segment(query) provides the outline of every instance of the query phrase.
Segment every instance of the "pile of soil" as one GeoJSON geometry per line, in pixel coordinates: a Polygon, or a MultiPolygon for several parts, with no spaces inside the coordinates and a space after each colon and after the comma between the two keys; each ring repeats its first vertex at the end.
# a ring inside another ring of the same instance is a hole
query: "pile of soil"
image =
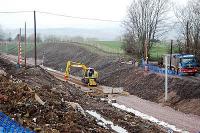
{"type": "Polygon", "coordinates": [[[51,76],[47,74],[40,68],[30,68],[26,70],[20,70],[11,76],[9,73],[7,76],[0,75],[0,96],[1,94],[0,103],[0,110],[5,113],[12,118],[13,118],[22,125],[31,129],[37,132],[56,132],[54,133],[63,132],[107,132],[111,132],[98,125],[94,119],[90,117],[85,117],[81,112],[77,111],[66,101],[72,99],[74,99],[73,94],[69,93],[71,89],[74,89],[73,86],[67,83],[63,84],[58,81],[51,76]]]}
{"type": "MultiPolygon", "coordinates": [[[[137,68],[133,68],[131,69],[123,69],[116,71],[113,72],[108,75],[101,78],[100,83],[108,86],[117,87],[124,87],[124,89],[130,93],[130,94],[138,96],[141,98],[155,102],[163,102],[164,94],[164,86],[165,82],[164,75],[147,72],[145,72],[142,70],[137,68]]],[[[200,106],[196,106],[200,104],[200,82],[197,80],[190,80],[186,78],[177,77],[169,76],[168,81],[169,98],[168,103],[165,103],[168,105],[178,110],[182,111],[186,113],[192,113],[198,115],[200,115],[200,106]]]]}
{"type": "Polygon", "coordinates": [[[88,95],[78,89],[74,86],[66,82],[63,82],[55,78],[41,68],[39,67],[32,68],[32,67],[25,69],[24,68],[16,69],[14,65],[4,60],[0,60],[0,68],[7,72],[7,76],[0,76],[0,102],[1,106],[0,110],[4,112],[8,115],[13,118],[24,126],[29,128],[38,132],[105,132],[114,132],[110,129],[106,129],[102,126],[98,125],[95,119],[85,112],[85,110],[93,110],[101,114],[107,119],[112,121],[116,125],[118,125],[126,129],[127,131],[132,132],[143,133],[147,132],[154,133],[163,132],[163,129],[162,129],[156,125],[137,117],[132,114],[127,113],[114,108],[107,103],[101,101],[100,98],[88,95]],[[73,102],[79,104],[83,111],[78,110],[72,106],[73,102]]]}
{"type": "Polygon", "coordinates": [[[0,101],[1,106],[1,110],[12,118],[13,118],[25,127],[29,127],[32,130],[39,132],[82,132],[80,131],[87,132],[92,132],[92,129],[96,129],[96,132],[108,132],[103,127],[99,127],[96,123],[94,119],[90,119],[84,116],[80,113],[75,111],[71,106],[61,101],[61,95],[65,95],[60,92],[55,92],[47,87],[39,88],[43,90],[38,90],[30,91],[30,88],[26,84],[22,83],[14,83],[6,77],[0,77],[1,83],[0,88],[4,87],[0,92],[6,99],[0,101]],[[36,93],[41,99],[45,100],[45,104],[41,105],[35,98],[36,93]]]}

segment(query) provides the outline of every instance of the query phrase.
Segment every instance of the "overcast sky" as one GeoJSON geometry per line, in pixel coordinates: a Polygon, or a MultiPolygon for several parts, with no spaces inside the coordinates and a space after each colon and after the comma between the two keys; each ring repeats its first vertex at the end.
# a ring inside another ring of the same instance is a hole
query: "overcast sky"
{"type": "MultiPolygon", "coordinates": [[[[43,11],[55,13],[64,14],[77,17],[96,18],[101,19],[118,20],[122,20],[126,15],[127,8],[130,3],[131,0],[16,0],[4,0],[6,1],[1,1],[1,6],[0,11],[6,11],[33,10],[43,11]]],[[[119,23],[118,23],[91,21],[75,19],[60,17],[37,13],[37,24],[39,28],[55,27],[76,27],[91,28],[98,27],[96,28],[107,27],[114,27],[119,25],[119,23]]],[[[10,28],[14,28],[24,24],[24,21],[27,21],[28,26],[32,26],[33,17],[33,13],[24,13],[22,14],[0,14],[0,23],[3,27],[10,28]]]]}
{"type": "MultiPolygon", "coordinates": [[[[1,6],[0,11],[21,11],[26,10],[30,11],[34,10],[50,12],[55,13],[64,14],[72,16],[103,19],[116,20],[123,20],[125,17],[127,12],[127,8],[130,4],[132,0],[1,0],[1,6]]],[[[119,27],[121,23],[104,22],[92,21],[75,19],[60,17],[37,13],[37,28],[50,28],[67,27],[90,28],[112,28],[119,27]]],[[[29,28],[33,28],[33,13],[24,13],[22,14],[0,14],[0,24],[5,28],[14,28],[23,27],[25,20],[29,28]]],[[[178,3],[185,3],[186,0],[172,0],[178,3]]]]}

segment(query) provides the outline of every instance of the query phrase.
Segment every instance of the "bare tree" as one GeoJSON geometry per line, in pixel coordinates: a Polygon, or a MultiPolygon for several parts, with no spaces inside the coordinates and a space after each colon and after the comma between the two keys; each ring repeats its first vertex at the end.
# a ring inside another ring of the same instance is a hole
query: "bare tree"
{"type": "MultiPolygon", "coordinates": [[[[134,0],[128,10],[128,14],[127,18],[124,22],[123,24],[125,28],[124,43],[126,46],[123,47],[129,46],[131,50],[133,48],[132,52],[137,52],[132,54],[139,54],[139,56],[148,56],[144,54],[149,52],[149,51],[152,46],[151,40],[153,40],[164,32],[166,31],[165,24],[167,13],[169,10],[169,1],[167,0],[134,0]],[[147,52],[145,52],[145,43],[147,46],[147,52]]],[[[124,50],[129,50],[126,52],[130,52],[129,48],[124,50]]]]}
{"type": "Polygon", "coordinates": [[[200,20],[200,0],[190,0],[185,7],[180,8],[176,8],[175,13],[179,21],[179,24],[181,24],[180,29],[182,32],[185,42],[185,53],[192,53],[198,56],[200,56],[200,20]]]}

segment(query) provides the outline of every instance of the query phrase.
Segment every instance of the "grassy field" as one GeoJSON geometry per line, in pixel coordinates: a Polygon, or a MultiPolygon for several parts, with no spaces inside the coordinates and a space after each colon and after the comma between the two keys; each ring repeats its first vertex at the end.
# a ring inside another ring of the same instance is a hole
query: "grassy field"
{"type": "Polygon", "coordinates": [[[123,46],[122,42],[116,41],[100,41],[96,42],[103,46],[108,48],[117,49],[121,48],[122,44],[123,46]]]}
{"type": "MultiPolygon", "coordinates": [[[[122,42],[116,41],[98,41],[96,42],[95,42],[94,46],[95,46],[105,51],[112,53],[124,53],[124,52],[121,48],[122,44],[123,46],[122,42]]],[[[158,60],[161,56],[162,58],[162,55],[169,53],[170,48],[170,44],[165,42],[161,42],[159,43],[155,43],[150,51],[150,57],[151,55],[150,59],[153,60],[158,60]]],[[[173,47],[173,53],[177,51],[177,48],[175,47],[173,47]]]]}
{"type": "MultiPolygon", "coordinates": [[[[150,51],[150,60],[154,60],[155,61],[162,57],[164,54],[168,54],[170,51],[170,43],[164,42],[159,42],[161,43],[157,43],[153,44],[153,46],[150,51]]],[[[124,53],[124,52],[121,48],[122,44],[123,46],[122,42],[116,41],[97,41],[95,45],[96,46],[101,49],[108,52],[115,53],[124,53]]],[[[178,48],[175,46],[173,46],[173,53],[178,53],[178,48]]]]}
{"type": "MultiPolygon", "coordinates": [[[[96,42],[85,43],[88,45],[81,45],[83,46],[89,50],[93,52],[99,52],[104,53],[104,52],[108,54],[124,54],[123,48],[122,50],[121,47],[123,45],[122,42],[116,41],[94,41],[96,42]]],[[[150,60],[154,60],[154,61],[159,59],[164,54],[165,54],[169,53],[170,45],[167,43],[155,43],[150,51],[150,60]]],[[[18,50],[17,43],[9,43],[11,44],[7,44],[7,47],[5,44],[1,45],[0,43],[0,52],[6,52],[10,54],[14,54],[17,55],[18,50]]],[[[34,47],[34,44],[32,43],[28,43],[27,46],[27,52],[31,51],[34,47]]],[[[173,53],[175,53],[176,52],[178,48],[174,46],[173,49],[173,53]]],[[[24,54],[24,45],[22,42],[22,54],[24,54]]],[[[40,47],[41,45],[42,44],[37,44],[37,47],[40,47]]]]}
{"type": "MultiPolygon", "coordinates": [[[[7,45],[3,44],[0,44],[0,52],[5,52],[5,53],[17,55],[18,51],[18,44],[16,43],[11,42],[13,43],[8,43],[7,45]]],[[[27,52],[31,51],[32,49],[33,51],[34,45],[33,43],[27,43],[27,52]]],[[[24,54],[24,44],[23,43],[21,44],[22,54],[24,54]]],[[[37,47],[41,46],[41,44],[37,44],[37,47]]]]}
{"type": "Polygon", "coordinates": [[[98,48],[104,51],[109,53],[122,54],[125,52],[121,49],[122,43],[118,41],[94,41],[96,42],[92,42],[88,43],[88,45],[98,48]]]}
{"type": "Polygon", "coordinates": [[[163,54],[167,54],[169,50],[169,45],[160,43],[158,44],[154,44],[150,51],[150,59],[153,60],[157,60],[161,57],[162,57],[163,54]]]}
{"type": "MultiPolygon", "coordinates": [[[[121,48],[122,43],[121,42],[113,41],[95,41],[97,42],[88,43],[88,45],[83,45],[83,46],[91,51],[96,52],[98,52],[100,50],[102,52],[114,54],[122,54],[123,52],[123,50],[121,48]]],[[[5,52],[5,53],[17,55],[18,51],[18,46],[17,42],[14,42],[10,43],[6,44],[8,45],[2,44],[0,44],[0,52],[5,52]]],[[[28,52],[34,49],[34,44],[32,43],[27,43],[27,52],[28,52]]],[[[22,54],[24,54],[24,45],[23,43],[21,44],[22,48],[22,54]]],[[[41,44],[37,44],[37,48],[41,46],[41,44]]]]}
{"type": "MultiPolygon", "coordinates": [[[[169,54],[170,52],[170,44],[168,43],[156,43],[154,44],[153,45],[153,46],[150,51],[150,54],[151,58],[149,59],[153,60],[157,60],[163,56],[165,54],[169,54]]],[[[172,48],[172,53],[178,53],[178,47],[174,46],[172,48]]]]}

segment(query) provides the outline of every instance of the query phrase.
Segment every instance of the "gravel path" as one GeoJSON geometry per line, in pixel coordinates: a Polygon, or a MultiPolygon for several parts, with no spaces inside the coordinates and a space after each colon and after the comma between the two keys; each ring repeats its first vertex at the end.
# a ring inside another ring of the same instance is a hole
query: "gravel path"
{"type": "Polygon", "coordinates": [[[154,117],[158,119],[168,123],[174,125],[179,128],[185,130],[190,131],[188,132],[196,133],[200,132],[200,116],[198,116],[190,114],[185,114],[181,112],[175,110],[171,108],[166,106],[162,106],[161,104],[158,104],[145,100],[142,99],[132,95],[128,96],[120,96],[114,97],[117,101],[117,103],[124,105],[127,107],[132,108],[139,111],[143,113],[154,117]]]}

